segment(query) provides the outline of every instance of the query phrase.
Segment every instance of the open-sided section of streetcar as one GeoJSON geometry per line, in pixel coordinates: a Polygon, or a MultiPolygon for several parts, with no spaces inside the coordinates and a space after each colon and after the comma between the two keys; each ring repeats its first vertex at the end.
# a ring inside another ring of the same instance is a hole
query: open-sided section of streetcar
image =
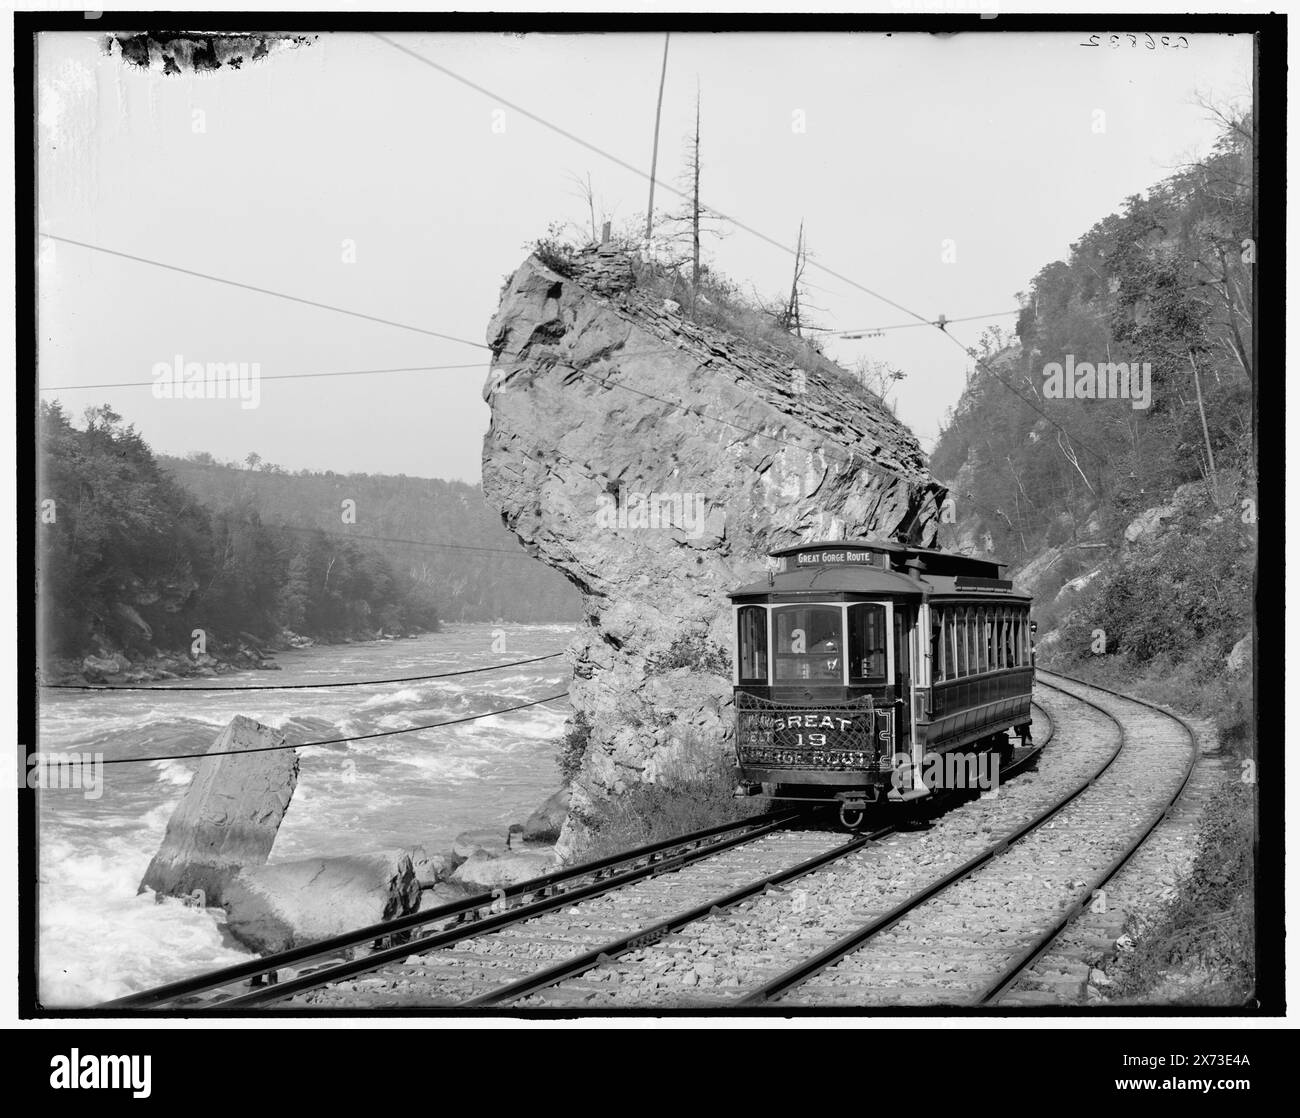
{"type": "Polygon", "coordinates": [[[1007,730],[1028,737],[1033,670],[1028,595],[1017,591],[996,560],[883,542],[835,540],[774,551],[767,578],[732,591],[736,639],[734,687],[739,794],[794,800],[825,800],[856,808],[881,798],[906,799],[927,794],[925,783],[912,779],[928,754],[1005,745],[1007,730]]]}

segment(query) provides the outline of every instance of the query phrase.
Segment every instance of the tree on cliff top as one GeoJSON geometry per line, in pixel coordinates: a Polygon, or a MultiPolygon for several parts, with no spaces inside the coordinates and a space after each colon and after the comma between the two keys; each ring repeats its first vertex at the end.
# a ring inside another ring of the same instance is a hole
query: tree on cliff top
{"type": "Polygon", "coordinates": [[[669,244],[682,246],[680,258],[668,261],[667,266],[676,270],[684,266],[689,258],[691,264],[691,278],[689,290],[690,316],[694,318],[700,289],[701,271],[700,251],[702,234],[721,239],[727,235],[721,226],[722,218],[700,202],[700,185],[702,169],[700,96],[697,89],[694,133],[686,138],[685,166],[682,175],[684,191],[687,195],[684,209],[661,219],[662,236],[669,244]]]}

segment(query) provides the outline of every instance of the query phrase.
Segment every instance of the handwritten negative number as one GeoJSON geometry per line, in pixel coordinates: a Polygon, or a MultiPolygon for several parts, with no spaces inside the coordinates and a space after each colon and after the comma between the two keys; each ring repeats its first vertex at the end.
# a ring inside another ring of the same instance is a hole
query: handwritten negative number
{"type": "MultiPolygon", "coordinates": [[[[1111,34],[1106,37],[1111,49],[1120,49],[1124,39],[1128,39],[1130,48],[1137,49],[1139,36],[1131,32],[1122,34],[1111,34]]],[[[1162,35],[1159,40],[1160,46],[1166,49],[1190,49],[1188,38],[1182,35],[1174,36],[1162,35]]],[[[1085,47],[1100,47],[1103,36],[1099,34],[1092,34],[1083,42],[1077,45],[1085,47]]],[[[1143,33],[1141,37],[1147,50],[1157,50],[1157,40],[1149,33],[1143,33]]]]}

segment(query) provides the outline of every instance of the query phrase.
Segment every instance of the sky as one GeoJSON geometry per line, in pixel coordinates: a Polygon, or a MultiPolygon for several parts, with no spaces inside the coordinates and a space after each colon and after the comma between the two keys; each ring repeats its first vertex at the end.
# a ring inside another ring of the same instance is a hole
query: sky
{"type": "MultiPolygon", "coordinates": [[[[57,241],[41,241],[39,382],[45,393],[73,414],[107,401],[160,453],[204,452],[239,461],[252,452],[283,467],[478,480],[487,423],[485,333],[503,282],[552,222],[585,222],[587,209],[572,180],[590,175],[599,204],[616,225],[643,220],[663,35],[614,35],[332,34],[242,68],[198,75],[146,72],[104,52],[97,33],[42,34],[38,52],[38,225],[44,233],[386,320],[388,325],[57,241]],[[446,365],[469,367],[261,381],[259,401],[155,399],[153,369],[177,361],[256,363],[263,377],[446,365]]],[[[1248,38],[1198,34],[1184,47],[1084,46],[1081,34],[672,34],[661,123],[657,208],[674,209],[698,88],[702,122],[702,200],[746,226],[704,246],[706,258],[747,290],[774,297],[790,287],[789,250],[802,219],[814,261],[807,274],[817,323],[841,331],[916,321],[869,291],[931,321],[1013,310],[1035,274],[1106,215],[1212,145],[1218,130],[1195,96],[1249,100],[1251,52],[1248,38]]],[[[928,449],[963,387],[968,358],[937,330],[923,326],[827,343],[827,353],[848,365],[864,356],[903,369],[896,410],[928,449]]],[[[950,326],[963,345],[974,345],[988,324],[1013,329],[1014,315],[950,326]]]]}

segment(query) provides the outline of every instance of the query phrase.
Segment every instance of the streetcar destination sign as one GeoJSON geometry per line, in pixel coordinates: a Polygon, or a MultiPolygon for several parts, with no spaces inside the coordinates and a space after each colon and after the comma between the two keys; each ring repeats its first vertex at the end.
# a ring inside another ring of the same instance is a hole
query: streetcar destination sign
{"type": "Polygon", "coordinates": [[[959,576],[955,578],[954,587],[958,590],[975,590],[989,592],[1010,592],[1013,588],[1013,583],[1008,580],[971,576],[959,576]]]}
{"type": "Polygon", "coordinates": [[[846,564],[880,566],[882,557],[878,553],[867,551],[843,550],[841,551],[819,551],[799,552],[796,557],[797,565],[823,565],[846,564]]]}

